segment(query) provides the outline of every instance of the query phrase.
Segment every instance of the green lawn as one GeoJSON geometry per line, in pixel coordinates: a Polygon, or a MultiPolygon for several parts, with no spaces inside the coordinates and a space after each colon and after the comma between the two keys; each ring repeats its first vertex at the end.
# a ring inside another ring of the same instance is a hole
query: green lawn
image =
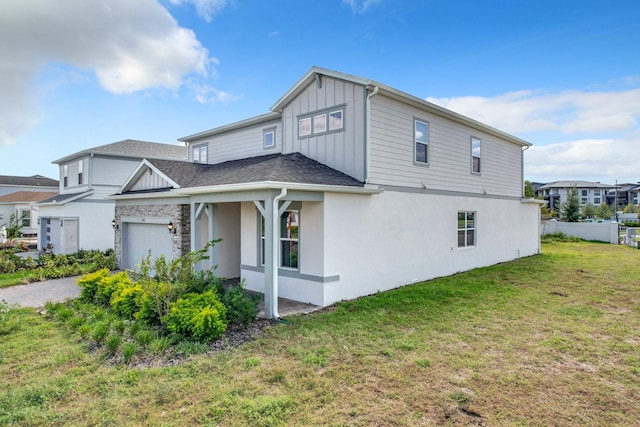
{"type": "Polygon", "coordinates": [[[565,426],[588,425],[637,425],[640,415],[640,251],[629,247],[594,243],[547,243],[541,255],[426,282],[340,304],[312,315],[289,318],[289,322],[270,328],[263,337],[241,347],[213,354],[196,356],[176,366],[136,368],[113,366],[87,348],[74,333],[32,310],[19,310],[17,318],[0,325],[0,425],[154,425],[173,426],[382,425],[405,426],[434,425],[565,426]]]}

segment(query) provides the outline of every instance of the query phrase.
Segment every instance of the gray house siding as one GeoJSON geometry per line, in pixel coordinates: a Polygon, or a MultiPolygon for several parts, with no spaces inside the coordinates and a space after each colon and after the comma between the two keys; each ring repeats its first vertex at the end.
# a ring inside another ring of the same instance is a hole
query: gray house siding
{"type": "Polygon", "coordinates": [[[195,146],[202,145],[202,142],[208,141],[208,149],[207,151],[208,163],[214,164],[232,160],[259,156],[279,152],[281,148],[282,134],[281,120],[274,120],[255,125],[239,130],[231,131],[198,141],[191,142],[189,146],[195,146]],[[265,149],[263,146],[263,131],[275,128],[275,147],[265,149]]]}
{"type": "Polygon", "coordinates": [[[360,85],[338,79],[323,76],[320,88],[315,81],[308,85],[283,111],[283,153],[299,152],[308,157],[362,181],[364,180],[365,158],[365,123],[364,112],[366,97],[365,88],[360,85]],[[298,138],[298,118],[312,112],[329,110],[333,107],[343,108],[343,131],[337,132],[330,132],[316,136],[298,138]]]}
{"type": "Polygon", "coordinates": [[[507,196],[518,197],[522,196],[521,175],[522,147],[480,131],[379,94],[372,98],[371,107],[371,169],[369,182],[373,184],[420,188],[426,187],[431,190],[496,194],[507,196]],[[428,164],[414,163],[414,118],[429,123],[428,164]],[[471,173],[471,136],[481,139],[481,174],[471,173]]]}
{"type": "Polygon", "coordinates": [[[153,173],[152,169],[147,169],[137,180],[131,187],[129,191],[140,191],[156,189],[167,188],[173,186],[161,176],[157,173],[153,173]]]}

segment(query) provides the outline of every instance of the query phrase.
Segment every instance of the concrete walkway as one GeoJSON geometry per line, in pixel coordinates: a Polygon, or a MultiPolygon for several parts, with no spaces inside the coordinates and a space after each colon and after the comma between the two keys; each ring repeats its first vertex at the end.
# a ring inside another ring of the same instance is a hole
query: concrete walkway
{"type": "Polygon", "coordinates": [[[30,307],[39,308],[44,306],[47,301],[54,302],[61,302],[79,297],[82,289],[75,283],[78,276],[37,282],[0,289],[0,300],[4,300],[11,304],[17,304],[21,307],[30,307]]]}
{"type": "MultiPolygon", "coordinates": [[[[4,288],[0,288],[0,301],[4,300],[11,304],[17,304],[21,307],[28,307],[39,308],[43,307],[47,301],[54,302],[63,302],[70,299],[74,299],[79,297],[81,293],[81,289],[76,283],[78,276],[65,278],[48,280],[44,281],[4,288]]],[[[296,314],[305,314],[319,309],[322,307],[281,298],[280,297],[278,303],[280,316],[286,316],[296,314]]],[[[259,304],[260,311],[258,317],[264,317],[264,296],[259,304]]]]}

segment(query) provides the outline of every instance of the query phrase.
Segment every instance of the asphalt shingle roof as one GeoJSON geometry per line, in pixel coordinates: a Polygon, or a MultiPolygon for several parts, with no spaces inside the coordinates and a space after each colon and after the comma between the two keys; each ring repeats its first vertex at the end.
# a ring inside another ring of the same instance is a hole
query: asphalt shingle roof
{"type": "Polygon", "coordinates": [[[87,149],[64,157],[53,162],[56,163],[61,163],[65,161],[91,153],[98,154],[109,154],[143,158],[169,159],[178,160],[187,160],[188,156],[188,150],[186,146],[128,139],[121,141],[107,144],[87,149]]]}
{"type": "Polygon", "coordinates": [[[326,185],[364,187],[363,183],[345,174],[298,153],[290,154],[276,154],[229,161],[217,164],[202,164],[186,162],[147,159],[150,163],[183,188],[248,183],[254,183],[268,181],[326,185]]]}
{"type": "Polygon", "coordinates": [[[40,202],[46,200],[56,193],[51,192],[29,191],[19,191],[1,196],[0,197],[0,203],[15,203],[40,202]]]}
{"type": "Polygon", "coordinates": [[[54,187],[58,187],[59,181],[40,175],[26,176],[12,176],[0,175],[0,185],[15,186],[54,187]]]}

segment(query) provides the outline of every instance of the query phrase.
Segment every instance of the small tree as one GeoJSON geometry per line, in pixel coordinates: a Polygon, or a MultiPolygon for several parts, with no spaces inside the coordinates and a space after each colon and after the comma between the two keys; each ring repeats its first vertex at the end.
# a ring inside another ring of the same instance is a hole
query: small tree
{"type": "Polygon", "coordinates": [[[580,206],[578,192],[577,188],[573,186],[568,192],[567,198],[562,205],[561,218],[563,221],[570,222],[578,222],[580,218],[580,206]]]}
{"type": "Polygon", "coordinates": [[[601,203],[603,204],[599,205],[596,211],[596,215],[600,218],[605,219],[610,219],[612,214],[612,210],[611,209],[606,203],[601,203]]]}
{"type": "Polygon", "coordinates": [[[591,218],[595,217],[596,209],[593,204],[589,203],[588,203],[582,207],[582,218],[591,218]]]}
{"type": "Polygon", "coordinates": [[[636,207],[631,203],[630,203],[626,205],[623,210],[623,213],[627,214],[628,213],[633,213],[636,211],[636,207]]]}
{"type": "Polygon", "coordinates": [[[527,198],[534,198],[535,196],[535,191],[533,185],[533,183],[527,180],[525,180],[524,187],[524,196],[527,198]]]}
{"type": "Polygon", "coordinates": [[[18,218],[15,214],[10,214],[9,224],[5,224],[6,230],[6,236],[8,245],[11,246],[15,239],[21,237],[22,218],[18,218]]]}

